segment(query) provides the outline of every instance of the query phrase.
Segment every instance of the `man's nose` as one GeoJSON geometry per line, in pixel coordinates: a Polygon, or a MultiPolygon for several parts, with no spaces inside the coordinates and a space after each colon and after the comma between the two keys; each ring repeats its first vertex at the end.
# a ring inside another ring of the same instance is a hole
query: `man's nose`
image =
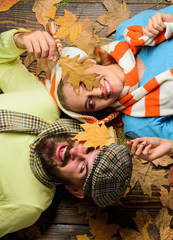
{"type": "Polygon", "coordinates": [[[75,143],[73,147],[70,151],[71,159],[73,160],[77,159],[75,160],[79,159],[77,160],[82,160],[85,158],[86,152],[85,154],[85,149],[83,148],[83,144],[79,143],[80,144],[76,143],[78,144],[75,143]]]}

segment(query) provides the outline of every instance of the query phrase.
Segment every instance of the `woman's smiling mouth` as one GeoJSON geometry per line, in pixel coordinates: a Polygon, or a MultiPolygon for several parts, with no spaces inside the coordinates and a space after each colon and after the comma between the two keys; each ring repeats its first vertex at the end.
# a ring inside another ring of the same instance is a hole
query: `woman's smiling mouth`
{"type": "Polygon", "coordinates": [[[113,93],[113,89],[109,82],[105,79],[104,80],[104,87],[107,98],[109,98],[112,93],[113,93]]]}

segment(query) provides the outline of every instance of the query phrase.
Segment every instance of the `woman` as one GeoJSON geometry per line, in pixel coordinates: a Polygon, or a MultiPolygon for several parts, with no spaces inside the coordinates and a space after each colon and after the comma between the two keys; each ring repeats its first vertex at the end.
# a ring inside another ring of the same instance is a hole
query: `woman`
{"type": "MultiPolygon", "coordinates": [[[[169,111],[164,113],[163,115],[157,114],[152,115],[155,110],[152,105],[149,104],[151,115],[132,115],[128,116],[128,111],[124,110],[121,105],[117,105],[117,99],[120,99],[124,95],[131,92],[130,86],[126,87],[127,81],[127,69],[123,69],[120,61],[118,65],[115,62],[106,66],[95,64],[86,71],[92,73],[97,73],[99,77],[95,78],[103,85],[103,88],[95,88],[91,91],[88,91],[83,83],[80,86],[78,95],[74,90],[72,84],[66,81],[62,87],[61,91],[64,96],[65,104],[60,101],[60,97],[57,93],[57,90],[61,76],[61,70],[57,65],[56,70],[56,83],[57,85],[54,90],[54,96],[63,112],[72,117],[93,121],[93,117],[81,115],[85,112],[92,113],[110,107],[115,111],[114,109],[125,112],[122,117],[124,125],[124,133],[133,138],[146,136],[156,136],[171,139],[173,138],[171,133],[172,115],[169,111]]],[[[141,47],[140,51],[136,54],[136,69],[138,77],[138,88],[142,86],[157,75],[158,75],[168,70],[173,68],[172,57],[172,50],[173,44],[171,44],[173,40],[168,40],[154,47],[149,46],[141,47]]],[[[115,36],[115,40],[124,41],[124,30],[129,26],[136,24],[140,25],[144,27],[144,34],[150,37],[154,37],[164,30],[166,26],[164,22],[173,22],[173,15],[168,13],[173,13],[173,5],[164,9],[160,10],[160,14],[153,10],[150,10],[140,13],[134,17],[120,24],[115,36]]],[[[86,57],[86,54],[82,51],[78,52],[78,50],[62,54],[62,56],[70,54],[70,57],[76,56],[80,52],[82,57],[86,57]]],[[[136,83],[132,75],[129,82],[133,80],[132,89],[136,83]]],[[[135,109],[135,114],[141,111],[140,107],[136,103],[138,112],[135,109]]],[[[165,96],[170,88],[168,84],[163,100],[165,101],[165,96]]],[[[107,50],[107,45],[102,48],[107,50]]],[[[110,117],[114,117],[118,114],[114,114],[110,117]]]]}

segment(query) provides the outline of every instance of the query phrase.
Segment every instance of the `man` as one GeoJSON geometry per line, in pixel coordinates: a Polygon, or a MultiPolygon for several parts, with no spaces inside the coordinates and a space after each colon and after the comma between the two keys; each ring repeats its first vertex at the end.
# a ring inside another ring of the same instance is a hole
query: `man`
{"type": "Polygon", "coordinates": [[[82,129],[75,120],[64,119],[58,120],[60,113],[55,102],[42,83],[37,80],[22,64],[20,60],[19,55],[27,49],[29,53],[33,53],[37,57],[47,57],[55,62],[56,58],[54,55],[55,47],[53,39],[45,32],[36,31],[38,32],[20,34],[27,31],[23,29],[11,30],[0,35],[0,87],[4,93],[0,95],[1,108],[0,113],[0,142],[1,146],[0,151],[1,158],[0,165],[0,237],[31,225],[39,218],[42,212],[48,208],[52,201],[55,191],[55,184],[64,183],[69,190],[78,197],[82,198],[85,194],[92,197],[97,204],[104,206],[111,204],[122,196],[129,181],[131,172],[131,159],[126,149],[115,144],[109,147],[104,147],[99,151],[97,150],[89,152],[92,149],[83,149],[81,143],[73,142],[68,151],[66,146],[69,145],[69,139],[82,129]],[[54,155],[49,155],[50,151],[46,152],[42,146],[52,147],[50,143],[55,136],[56,138],[54,155]],[[66,138],[58,142],[57,137],[66,134],[66,138]],[[74,165],[80,169],[76,176],[74,165]],[[52,172],[49,167],[51,163],[55,165],[52,172]],[[79,152],[77,147],[82,150],[79,152]]]}

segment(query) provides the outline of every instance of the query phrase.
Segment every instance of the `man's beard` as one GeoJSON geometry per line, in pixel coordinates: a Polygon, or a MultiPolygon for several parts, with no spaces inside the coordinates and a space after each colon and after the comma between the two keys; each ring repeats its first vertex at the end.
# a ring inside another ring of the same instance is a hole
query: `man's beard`
{"type": "Polygon", "coordinates": [[[70,151],[73,146],[74,142],[74,140],[72,140],[70,136],[67,136],[67,134],[61,134],[50,137],[46,137],[39,142],[36,148],[36,151],[40,159],[42,159],[46,160],[47,164],[54,165],[54,166],[56,165],[60,167],[65,167],[67,164],[70,158],[70,151]],[[63,142],[67,142],[67,145],[64,156],[63,155],[63,160],[62,164],[59,164],[52,159],[56,159],[56,151],[58,144],[62,143],[63,142]]]}

